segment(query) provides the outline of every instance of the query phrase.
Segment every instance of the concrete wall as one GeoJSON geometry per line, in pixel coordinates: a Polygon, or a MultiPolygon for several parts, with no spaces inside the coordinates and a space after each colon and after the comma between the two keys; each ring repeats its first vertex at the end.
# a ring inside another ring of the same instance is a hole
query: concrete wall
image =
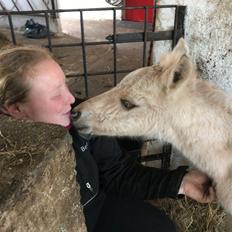
{"type": "MultiPolygon", "coordinates": [[[[103,0],[99,1],[87,0],[83,1],[71,0],[67,1],[61,0],[57,0],[59,9],[74,9],[93,8],[100,8],[113,7],[107,3],[107,2],[103,0]]],[[[93,20],[101,20],[112,19],[113,17],[112,11],[94,11],[92,12],[85,12],[84,15],[84,19],[93,20]]],[[[61,20],[62,18],[79,19],[79,14],[74,12],[72,13],[64,13],[60,14],[61,20]]],[[[121,12],[119,9],[117,12],[117,18],[120,19],[121,17],[121,12]]]]}
{"type": "MultiPolygon", "coordinates": [[[[196,3],[196,0],[159,0],[160,4],[178,4],[187,6],[187,12],[185,24],[185,36],[186,40],[189,45],[191,54],[197,65],[200,71],[200,76],[203,78],[208,79],[221,87],[229,93],[232,93],[232,15],[232,0],[202,0],[196,3]]],[[[166,29],[172,27],[174,18],[174,14],[172,10],[160,9],[158,13],[158,29],[166,29]]],[[[157,42],[155,46],[155,53],[154,60],[158,61],[161,53],[171,49],[170,42],[157,42]]]]}

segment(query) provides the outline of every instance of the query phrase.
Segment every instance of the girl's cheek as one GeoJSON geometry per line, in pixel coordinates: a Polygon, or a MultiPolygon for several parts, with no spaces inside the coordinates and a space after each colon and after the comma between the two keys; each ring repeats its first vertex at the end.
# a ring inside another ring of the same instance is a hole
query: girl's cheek
{"type": "Polygon", "coordinates": [[[53,112],[57,112],[57,113],[61,111],[62,107],[62,104],[58,101],[53,101],[55,100],[51,101],[48,107],[48,111],[53,112]]]}

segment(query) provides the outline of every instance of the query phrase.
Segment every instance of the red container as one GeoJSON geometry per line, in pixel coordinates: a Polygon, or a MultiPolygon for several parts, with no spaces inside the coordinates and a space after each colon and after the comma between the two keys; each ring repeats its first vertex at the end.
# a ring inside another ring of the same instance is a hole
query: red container
{"type": "MultiPolygon", "coordinates": [[[[145,18],[145,10],[143,9],[136,9],[130,10],[132,9],[126,9],[123,16],[123,20],[139,22],[144,22],[145,18]]],[[[124,5],[125,7],[142,6],[154,6],[154,1],[156,0],[125,0],[124,5]]],[[[149,23],[152,23],[153,19],[153,15],[154,9],[152,8],[150,9],[148,9],[148,18],[147,18],[149,23]]]]}

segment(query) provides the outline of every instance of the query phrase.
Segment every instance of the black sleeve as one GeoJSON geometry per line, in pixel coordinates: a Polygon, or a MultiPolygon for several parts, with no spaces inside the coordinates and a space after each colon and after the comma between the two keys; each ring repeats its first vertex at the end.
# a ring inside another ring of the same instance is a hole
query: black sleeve
{"type": "Polygon", "coordinates": [[[95,137],[91,142],[91,152],[98,165],[100,174],[100,183],[105,192],[122,196],[127,196],[147,200],[157,198],[169,197],[174,198],[176,197],[183,177],[186,173],[186,167],[180,167],[172,171],[149,167],[146,167],[123,154],[116,140],[109,137],[95,137]]]}

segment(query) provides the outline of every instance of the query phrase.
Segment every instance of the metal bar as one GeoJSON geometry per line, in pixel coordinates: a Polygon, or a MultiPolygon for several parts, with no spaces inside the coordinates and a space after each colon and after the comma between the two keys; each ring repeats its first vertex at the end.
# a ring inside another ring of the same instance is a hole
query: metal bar
{"type": "MultiPolygon", "coordinates": [[[[154,40],[153,42],[153,39],[150,43],[149,54],[147,64],[147,66],[149,66],[153,64],[152,60],[153,58],[154,40]]],[[[152,32],[155,32],[156,30],[156,26],[157,12],[156,8],[157,4],[157,0],[153,1],[155,2],[155,7],[153,11],[153,17],[152,28],[152,32]]]]}
{"type": "MultiPolygon", "coordinates": [[[[28,11],[27,13],[23,13],[21,10],[20,12],[9,10],[5,9],[7,10],[0,11],[0,16],[3,15],[7,16],[9,12],[11,15],[28,15],[32,16],[45,17],[41,14],[44,14],[46,11],[45,10],[40,12],[41,13],[33,13],[35,12],[39,12],[37,11],[28,11]]],[[[50,12],[48,11],[47,11],[48,13],[50,12]]]]}
{"type": "Polygon", "coordinates": [[[172,44],[172,50],[174,48],[176,43],[177,43],[176,39],[177,29],[178,13],[178,9],[176,6],[175,11],[174,26],[174,30],[172,44]]]}
{"type": "MultiPolygon", "coordinates": [[[[144,41],[144,37],[143,32],[139,32],[141,33],[130,33],[116,34],[116,39],[114,39],[114,35],[111,35],[107,36],[108,41],[89,42],[85,42],[85,46],[105,45],[107,45],[114,44],[114,40],[116,44],[119,43],[141,42],[143,42],[144,41]]],[[[169,31],[151,32],[147,32],[147,41],[152,41],[152,40],[156,41],[165,40],[172,40],[173,36],[173,31],[171,30],[169,31]]],[[[52,48],[59,47],[67,47],[82,46],[82,43],[75,43],[65,44],[61,43],[59,44],[55,44],[51,45],[52,48]]],[[[46,47],[48,47],[48,45],[43,45],[46,47]]]]}
{"type": "MultiPolygon", "coordinates": [[[[56,6],[54,0],[51,0],[51,4],[52,10],[56,10],[56,6]]],[[[57,16],[56,13],[51,13],[51,15],[54,19],[58,17],[57,16]]]]}
{"type": "Polygon", "coordinates": [[[174,48],[178,41],[181,37],[184,37],[185,30],[184,27],[184,22],[186,11],[186,6],[176,6],[175,16],[174,27],[173,40],[172,44],[172,48],[174,48]]]}
{"type": "MultiPolygon", "coordinates": [[[[69,47],[82,46],[82,43],[75,43],[65,44],[62,43],[58,44],[53,44],[52,47],[69,47]]],[[[112,44],[112,42],[104,41],[99,41],[97,42],[85,42],[85,45],[88,46],[102,45],[107,44],[112,44]]],[[[45,45],[43,46],[47,47],[49,46],[45,45]]]]}
{"type": "Polygon", "coordinates": [[[171,144],[167,143],[168,144],[164,144],[162,148],[162,152],[160,153],[151,154],[143,156],[138,156],[138,161],[143,162],[158,160],[161,160],[161,168],[164,169],[168,169],[170,166],[170,157],[172,152],[172,148],[171,144]]]}
{"type": "Polygon", "coordinates": [[[147,66],[146,65],[146,60],[147,56],[146,58],[147,50],[147,36],[148,38],[147,33],[147,29],[148,13],[148,9],[146,5],[144,8],[145,12],[145,16],[144,27],[144,33],[143,48],[143,67],[147,66]]]}
{"type": "Polygon", "coordinates": [[[141,162],[152,161],[157,160],[161,160],[162,163],[162,159],[164,154],[162,153],[156,153],[158,154],[154,154],[143,156],[138,157],[138,160],[141,162]]]}
{"type": "Polygon", "coordinates": [[[13,44],[16,45],[16,40],[13,26],[12,17],[10,13],[8,15],[8,19],[10,27],[12,40],[13,44]]]}
{"type": "Polygon", "coordinates": [[[15,0],[11,0],[11,1],[17,10],[20,11],[20,10],[17,5],[14,1],[15,0]]]}
{"type": "MultiPolygon", "coordinates": [[[[145,35],[144,32],[131,33],[127,33],[117,34],[116,37],[116,43],[122,43],[139,42],[150,41],[155,40],[153,41],[166,40],[172,40],[173,38],[173,30],[166,30],[168,31],[151,32],[147,32],[145,37],[145,35]]],[[[106,39],[112,42],[114,40],[112,35],[110,35],[106,37],[106,39]]]]}
{"type": "Polygon", "coordinates": [[[83,64],[84,73],[85,89],[85,94],[87,98],[88,96],[88,85],[87,68],[86,54],[85,43],[85,39],[84,28],[83,15],[83,11],[80,11],[80,16],[81,30],[81,34],[82,48],[83,64]]]}
{"type": "MultiPolygon", "coordinates": [[[[91,73],[87,73],[88,77],[89,76],[105,75],[114,74],[114,71],[108,71],[106,72],[101,72],[91,73]]],[[[85,76],[85,73],[81,73],[83,74],[69,74],[65,76],[67,77],[81,77],[85,76]]],[[[119,74],[124,73],[128,73],[132,71],[135,71],[133,70],[118,70],[117,73],[119,74]]]]}
{"type": "Polygon", "coordinates": [[[117,51],[116,36],[116,11],[114,8],[113,13],[113,39],[114,37],[113,44],[113,57],[114,63],[113,61],[114,77],[114,86],[116,86],[117,82],[117,51]]]}
{"type": "Polygon", "coordinates": [[[34,9],[29,0],[27,0],[28,5],[29,5],[32,10],[33,12],[34,10],[34,9]]]}
{"type": "MultiPolygon", "coordinates": [[[[48,11],[49,10],[50,11],[50,9],[47,3],[43,0],[42,0],[44,4],[48,11]]],[[[50,12],[50,13],[51,13],[52,12],[50,12]]]]}
{"type": "Polygon", "coordinates": [[[49,50],[52,52],[52,46],[51,37],[50,28],[49,21],[49,17],[47,12],[45,12],[45,19],[47,31],[48,45],[49,50]]]}
{"type": "MultiPolygon", "coordinates": [[[[85,43],[86,46],[105,45],[113,44],[115,40],[116,45],[118,43],[143,42],[144,40],[144,34],[143,32],[139,32],[137,33],[128,33],[116,34],[116,38],[114,40],[114,35],[110,35],[105,38],[109,41],[86,42],[85,43]]],[[[153,41],[168,40],[172,40],[173,36],[173,31],[171,30],[167,31],[147,32],[147,41],[153,41]]],[[[65,47],[82,46],[82,43],[75,43],[65,44],[59,43],[61,44],[53,44],[52,47],[65,47]]],[[[47,47],[47,45],[44,46],[47,47]]]]}
{"type": "Polygon", "coordinates": [[[168,169],[170,166],[170,158],[172,150],[172,145],[170,144],[165,144],[164,146],[163,144],[162,152],[163,156],[162,154],[161,161],[161,168],[166,169],[168,169]]]}
{"type": "MultiPolygon", "coordinates": [[[[144,9],[144,7],[109,7],[105,8],[92,8],[74,9],[63,9],[49,10],[51,9],[45,10],[35,10],[34,12],[35,14],[40,13],[44,14],[45,12],[43,11],[46,11],[51,14],[52,13],[57,12],[55,13],[73,12],[77,11],[78,12],[83,11],[81,12],[88,11],[102,11],[117,10],[134,9],[144,9]]],[[[12,11],[12,14],[18,15],[19,14],[31,14],[31,11],[19,11],[21,12],[16,11],[12,11]]],[[[176,5],[160,5],[156,7],[159,8],[174,8],[178,6],[176,5]]],[[[145,6],[149,9],[150,8],[154,8],[154,6],[145,6]]],[[[7,12],[2,11],[0,14],[7,14],[7,12]]]]}

